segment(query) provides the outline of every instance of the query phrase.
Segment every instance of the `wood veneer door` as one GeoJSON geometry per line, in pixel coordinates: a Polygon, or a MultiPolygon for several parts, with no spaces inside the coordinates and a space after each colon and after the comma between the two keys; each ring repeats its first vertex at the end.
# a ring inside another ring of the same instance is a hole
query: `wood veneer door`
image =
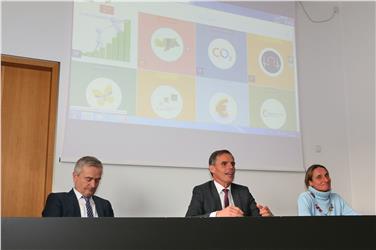
{"type": "Polygon", "coordinates": [[[46,197],[52,188],[52,176],[57,106],[57,99],[59,63],[41,60],[2,55],[1,60],[2,64],[1,91],[1,155],[1,217],[40,217],[46,197]]]}

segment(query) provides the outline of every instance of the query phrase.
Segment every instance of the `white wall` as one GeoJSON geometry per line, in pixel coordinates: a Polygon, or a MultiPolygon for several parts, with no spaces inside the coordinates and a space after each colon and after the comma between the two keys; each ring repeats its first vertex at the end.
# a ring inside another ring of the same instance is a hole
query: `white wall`
{"type": "MultiPolygon", "coordinates": [[[[358,71],[350,72],[353,60],[345,60],[343,51],[351,50],[359,63],[365,60],[375,60],[367,51],[374,49],[374,40],[364,44],[370,29],[375,29],[374,22],[375,8],[370,8],[371,3],[354,3],[351,5],[337,4],[340,8],[339,16],[330,22],[318,25],[310,23],[304,15],[300,7],[297,8],[297,32],[300,91],[300,105],[305,164],[320,163],[327,165],[333,178],[333,186],[349,203],[363,213],[375,214],[375,186],[374,141],[368,138],[374,138],[374,71],[359,67],[358,71]],[[315,145],[321,145],[322,153],[315,153],[315,145]],[[360,79],[361,89],[354,85],[354,79],[360,79]],[[367,109],[366,114],[358,111],[363,108],[367,109]],[[352,35],[355,31],[362,39],[352,35]],[[362,54],[355,54],[360,47],[362,54]],[[358,28],[367,25],[365,29],[358,28]],[[354,7],[357,11],[351,12],[354,7]],[[362,151],[358,152],[361,145],[362,151]]],[[[61,151],[68,89],[70,38],[72,11],[72,4],[68,2],[53,3],[47,2],[2,2],[2,53],[37,58],[60,61],[61,65],[59,93],[59,104],[53,186],[53,191],[68,191],[72,184],[71,179],[72,165],[57,162],[61,151]]],[[[163,216],[184,216],[191,196],[192,187],[209,179],[208,171],[203,169],[121,166],[105,166],[104,176],[97,194],[112,201],[116,216],[163,216]]],[[[249,186],[257,201],[268,204],[276,215],[296,215],[296,197],[304,190],[303,181],[304,173],[279,172],[244,171],[237,171],[236,182],[249,186]]],[[[316,2],[306,2],[307,9],[318,18],[327,16],[334,3],[316,2]]],[[[203,165],[207,165],[207,159],[202,159],[203,165]]]]}
{"type": "Polygon", "coordinates": [[[308,20],[299,5],[298,11],[298,45],[300,57],[300,99],[305,158],[307,165],[314,162],[320,162],[328,167],[332,176],[334,189],[339,193],[358,211],[364,214],[375,214],[375,68],[375,2],[303,2],[312,19],[322,20],[330,17],[334,6],[339,7],[339,13],[331,22],[321,23],[313,23],[308,20]],[[322,153],[315,153],[314,149],[317,144],[322,147],[322,153]]]}
{"type": "Polygon", "coordinates": [[[375,2],[369,2],[365,3],[361,6],[353,2],[347,2],[342,4],[341,9],[341,28],[343,44],[342,50],[344,66],[344,73],[343,78],[346,94],[347,125],[349,152],[350,180],[352,191],[352,199],[353,207],[364,214],[375,213],[375,198],[376,194],[375,177],[376,168],[375,159],[375,20],[375,2]],[[345,35],[348,29],[352,31],[350,36],[345,35]],[[363,25],[367,23],[374,25],[363,25]],[[357,18],[350,18],[355,15],[357,18]]]}
{"type": "MultiPolygon", "coordinates": [[[[303,136],[303,145],[304,149],[306,166],[316,163],[320,163],[328,167],[333,180],[333,188],[343,196],[347,201],[351,201],[351,187],[349,184],[349,179],[348,148],[346,134],[346,128],[345,92],[342,78],[341,37],[339,26],[339,18],[337,17],[329,22],[320,24],[311,23],[303,12],[301,7],[297,5],[297,45],[299,69],[298,74],[299,81],[301,125],[303,136]],[[320,154],[314,150],[316,146],[322,147],[320,154]]],[[[307,12],[316,19],[324,19],[330,16],[332,10],[333,4],[324,2],[304,2],[307,12]]]]}

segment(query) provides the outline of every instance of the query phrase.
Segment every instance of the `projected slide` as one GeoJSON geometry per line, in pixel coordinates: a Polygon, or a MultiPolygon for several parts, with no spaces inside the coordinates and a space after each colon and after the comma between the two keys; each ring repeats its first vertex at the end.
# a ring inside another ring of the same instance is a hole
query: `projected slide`
{"type": "MultiPolygon", "coordinates": [[[[149,149],[163,147],[165,151],[177,150],[174,144],[184,142],[184,147],[197,148],[193,141],[205,141],[206,148],[217,148],[221,146],[219,138],[228,138],[222,147],[235,144],[244,156],[250,153],[243,149],[256,150],[254,158],[272,158],[260,150],[264,149],[275,154],[290,154],[282,147],[291,144],[290,151],[294,156],[277,157],[275,162],[260,162],[261,168],[279,169],[278,158],[285,169],[297,169],[301,159],[296,73],[294,22],[293,18],[218,2],[164,3],[143,2],[75,2],[74,6],[69,105],[65,144],[74,144],[74,139],[87,133],[101,134],[102,129],[109,131],[101,143],[107,151],[114,143],[120,148],[127,148],[130,137],[137,141],[129,150],[134,153],[137,148],[144,150],[150,142],[139,139],[147,135],[154,142],[159,135],[158,144],[151,144],[149,149]],[[90,131],[84,128],[90,125],[90,131]]],[[[115,149],[101,156],[109,162],[117,163],[198,166],[198,161],[181,164],[175,160],[167,161],[151,154],[150,159],[122,159],[115,149]]],[[[79,154],[64,145],[63,159],[73,158],[79,154]]],[[[104,152],[93,146],[92,150],[100,155],[104,152]]],[[[86,153],[91,153],[89,146],[86,153]]]]}

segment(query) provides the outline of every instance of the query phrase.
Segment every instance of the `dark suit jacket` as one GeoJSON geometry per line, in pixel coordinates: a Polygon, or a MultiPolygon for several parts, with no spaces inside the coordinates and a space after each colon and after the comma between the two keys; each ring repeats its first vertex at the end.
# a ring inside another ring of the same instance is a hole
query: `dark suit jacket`
{"type": "MultiPolygon", "coordinates": [[[[194,187],[193,192],[192,198],[187,212],[185,217],[209,217],[210,213],[215,211],[222,210],[222,207],[220,198],[214,183],[212,180],[201,185],[194,187]]],[[[243,211],[245,216],[259,216],[259,210],[256,206],[255,200],[250,193],[248,187],[232,183],[231,186],[231,192],[235,206],[239,207],[243,211]]]]}
{"type": "MultiPolygon", "coordinates": [[[[71,189],[70,192],[54,193],[49,193],[42,215],[44,217],[81,217],[80,209],[78,201],[73,189],[71,189]]],[[[97,212],[99,217],[114,217],[114,213],[110,202],[95,195],[91,198],[93,198],[97,212]]]]}

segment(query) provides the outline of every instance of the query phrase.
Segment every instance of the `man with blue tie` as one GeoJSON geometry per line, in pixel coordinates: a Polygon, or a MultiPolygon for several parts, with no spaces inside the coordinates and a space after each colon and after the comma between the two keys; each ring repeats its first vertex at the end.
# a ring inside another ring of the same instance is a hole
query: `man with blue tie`
{"type": "Polygon", "coordinates": [[[235,163],[234,158],[230,151],[226,150],[219,150],[212,153],[209,159],[209,170],[212,176],[213,180],[207,182],[198,186],[194,187],[191,201],[186,214],[186,217],[231,217],[254,216],[272,216],[272,213],[268,207],[257,203],[249,191],[248,187],[233,183],[235,172],[235,163]]]}
{"type": "Polygon", "coordinates": [[[55,193],[50,193],[46,201],[45,207],[42,213],[42,217],[114,217],[114,213],[110,202],[106,200],[94,195],[100,182],[103,170],[103,165],[97,158],[90,156],[86,156],[81,158],[76,162],[73,173],[73,177],[74,187],[69,192],[55,193]]]}

